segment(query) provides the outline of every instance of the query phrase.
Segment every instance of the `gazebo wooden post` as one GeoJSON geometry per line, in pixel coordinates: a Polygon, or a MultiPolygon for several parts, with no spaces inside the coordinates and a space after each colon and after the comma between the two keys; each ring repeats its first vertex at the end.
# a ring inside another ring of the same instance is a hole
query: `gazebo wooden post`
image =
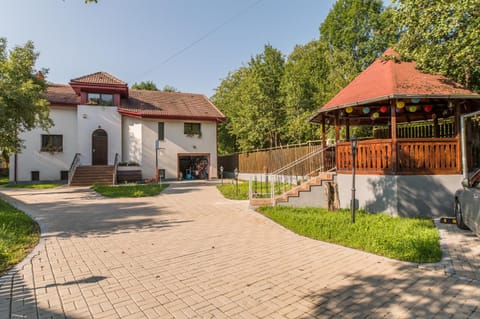
{"type": "Polygon", "coordinates": [[[339,113],[335,113],[335,144],[338,144],[338,142],[340,139],[340,128],[339,113]]]}
{"type": "Polygon", "coordinates": [[[338,167],[339,162],[338,149],[338,144],[340,132],[338,131],[340,130],[339,123],[339,112],[335,113],[335,122],[334,120],[335,128],[335,146],[336,157],[335,155],[336,161],[336,166],[338,167]]]}
{"type": "Polygon", "coordinates": [[[460,123],[461,107],[459,103],[456,103],[455,108],[455,125],[457,144],[457,156],[456,161],[457,169],[459,173],[463,171],[462,162],[461,137],[460,127],[460,123]]]}
{"type": "Polygon", "coordinates": [[[322,157],[322,166],[323,170],[325,170],[326,164],[326,126],[326,122],[325,115],[322,115],[321,119],[322,123],[322,150],[323,148],[322,157]]]}
{"type": "Polygon", "coordinates": [[[345,120],[346,128],[346,141],[350,141],[350,126],[349,119],[347,119],[345,120]]]}
{"type": "Polygon", "coordinates": [[[394,175],[397,171],[397,126],[396,101],[392,99],[391,102],[390,108],[391,118],[391,133],[392,153],[391,151],[392,157],[392,171],[394,175]]]}

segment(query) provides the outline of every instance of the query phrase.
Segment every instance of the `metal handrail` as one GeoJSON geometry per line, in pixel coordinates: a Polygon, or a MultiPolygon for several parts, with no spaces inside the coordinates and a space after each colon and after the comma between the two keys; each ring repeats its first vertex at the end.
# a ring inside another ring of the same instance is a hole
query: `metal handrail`
{"type": "Polygon", "coordinates": [[[119,154],[117,153],[116,152],[114,161],[113,176],[112,185],[116,185],[117,183],[117,173],[119,162],[119,154]]]}
{"type": "MultiPolygon", "coordinates": [[[[304,162],[309,159],[317,155],[322,153],[331,148],[336,147],[333,145],[331,145],[326,147],[317,149],[305,155],[286,165],[278,169],[271,173],[271,175],[279,175],[284,172],[294,167],[299,164],[304,162]]],[[[322,163],[322,166],[324,166],[324,163],[322,163]]]]}
{"type": "Polygon", "coordinates": [[[330,172],[335,171],[336,167],[331,168],[327,170],[327,164],[322,160],[320,167],[319,167],[305,175],[298,176],[297,174],[287,176],[280,173],[282,173],[287,171],[315,156],[317,156],[330,149],[335,148],[335,145],[329,145],[329,146],[315,150],[305,155],[277,170],[270,174],[261,174],[251,177],[249,183],[249,197],[251,201],[254,198],[270,199],[272,204],[275,205],[277,196],[276,195],[286,192],[291,189],[292,185],[297,185],[300,181],[303,183],[311,179],[311,177],[318,172],[330,172]],[[260,189],[257,189],[256,185],[259,185],[260,189]],[[257,181],[259,177],[260,182],[257,181]]]}
{"type": "Polygon", "coordinates": [[[77,167],[80,165],[80,159],[81,153],[76,153],[72,161],[68,174],[68,185],[69,187],[71,183],[77,167]]]}

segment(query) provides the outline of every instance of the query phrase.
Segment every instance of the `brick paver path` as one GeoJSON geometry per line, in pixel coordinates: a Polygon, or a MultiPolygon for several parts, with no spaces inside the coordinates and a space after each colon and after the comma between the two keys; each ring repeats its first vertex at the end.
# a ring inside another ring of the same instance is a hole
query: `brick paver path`
{"type": "Polygon", "coordinates": [[[97,196],[89,190],[60,188],[52,190],[9,189],[1,191],[26,204],[21,207],[29,210],[46,229],[44,239],[36,254],[15,273],[0,279],[0,318],[480,318],[480,284],[472,278],[446,275],[443,269],[419,268],[414,265],[390,260],[354,250],[297,236],[248,209],[247,203],[224,200],[211,183],[175,183],[161,195],[153,198],[127,199],[108,199],[97,196]]]}

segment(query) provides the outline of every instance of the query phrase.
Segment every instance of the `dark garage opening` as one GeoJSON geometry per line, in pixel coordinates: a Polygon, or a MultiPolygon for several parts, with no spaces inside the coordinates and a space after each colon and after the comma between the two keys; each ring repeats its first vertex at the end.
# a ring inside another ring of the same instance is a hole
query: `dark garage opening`
{"type": "Polygon", "coordinates": [[[178,157],[179,177],[181,179],[191,180],[200,179],[207,180],[209,176],[209,155],[183,155],[178,157]]]}

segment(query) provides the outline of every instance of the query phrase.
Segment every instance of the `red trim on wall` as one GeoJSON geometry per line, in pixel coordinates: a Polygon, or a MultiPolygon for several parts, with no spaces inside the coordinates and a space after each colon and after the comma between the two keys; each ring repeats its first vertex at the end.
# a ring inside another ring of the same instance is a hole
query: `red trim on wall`
{"type": "Polygon", "coordinates": [[[84,84],[70,83],[70,85],[77,95],[81,94],[81,92],[102,93],[116,94],[115,93],[122,95],[124,97],[128,97],[128,85],[118,85],[96,84],[84,84]]]}

